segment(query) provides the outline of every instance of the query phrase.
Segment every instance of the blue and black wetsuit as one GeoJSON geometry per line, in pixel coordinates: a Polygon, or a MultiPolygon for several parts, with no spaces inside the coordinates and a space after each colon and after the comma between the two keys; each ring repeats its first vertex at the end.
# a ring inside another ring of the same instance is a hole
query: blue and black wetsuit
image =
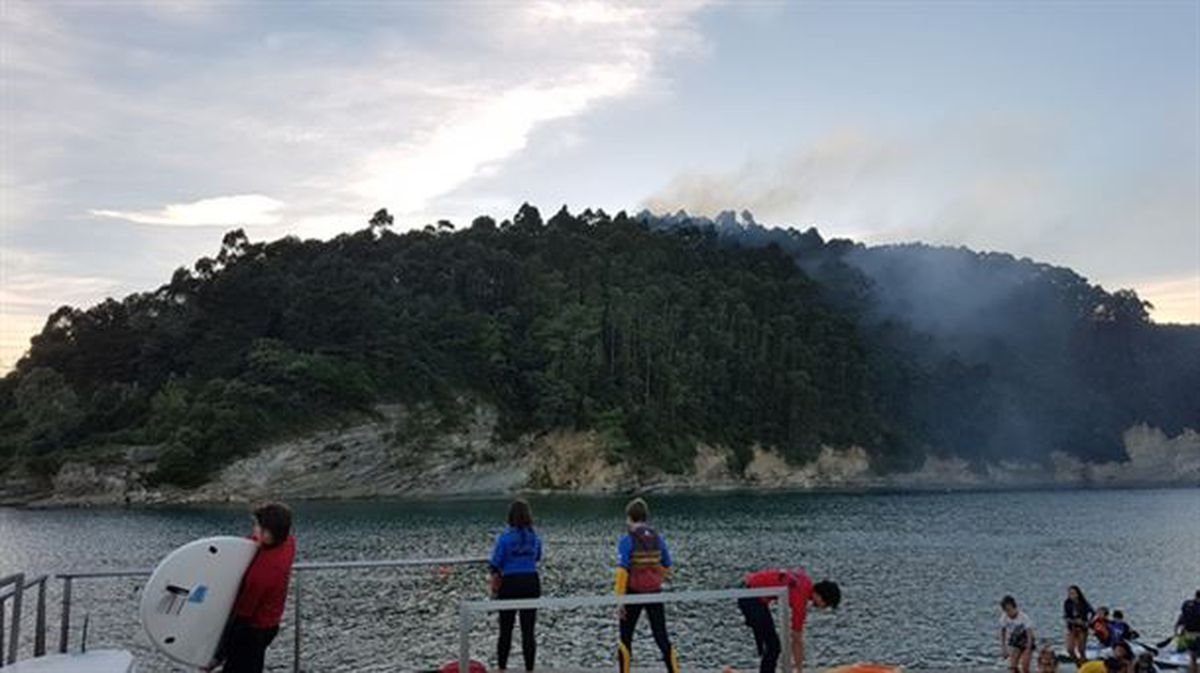
{"type": "MultiPolygon", "coordinates": [[[[541,596],[539,575],[537,568],[542,556],[542,544],[540,538],[532,528],[521,528],[509,527],[497,539],[490,562],[491,571],[501,577],[497,599],[537,598],[541,596]]],[[[535,637],[536,609],[519,610],[523,657],[526,671],[533,671],[536,655],[536,642],[535,637]]],[[[497,647],[497,664],[500,669],[506,669],[511,647],[512,636],[516,611],[506,610],[499,613],[500,631],[497,647]]]]}

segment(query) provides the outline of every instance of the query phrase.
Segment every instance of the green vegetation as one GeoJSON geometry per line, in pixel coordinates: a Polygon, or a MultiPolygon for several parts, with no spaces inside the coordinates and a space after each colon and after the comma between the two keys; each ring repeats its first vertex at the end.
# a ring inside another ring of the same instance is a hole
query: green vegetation
{"type": "Polygon", "coordinates": [[[89,453],[120,444],[161,444],[158,480],[191,486],[256,444],[367,413],[380,401],[429,406],[453,415],[462,395],[496,404],[505,437],[560,428],[596,430],[610,457],[679,471],[689,466],[696,441],[730,446],[744,465],[754,444],[776,447],[789,460],[808,460],[823,445],[862,445],[881,470],[911,468],[928,452],[952,452],[983,460],[1001,455],[1009,421],[1037,424],[1037,451],[1060,447],[1086,456],[1096,445],[1061,441],[1088,436],[1109,446],[1133,417],[1171,427],[1195,420],[1196,406],[1174,397],[1185,387],[1200,391],[1196,329],[1165,330],[1149,323],[1137,295],[1104,292],[1064,269],[1057,276],[1010,259],[986,261],[1021,281],[1008,300],[1027,309],[1003,332],[987,329],[942,336],[909,311],[890,309],[888,290],[856,255],[899,255],[785,229],[778,240],[757,240],[749,229],[736,238],[708,222],[560,211],[546,222],[527,204],[509,222],[480,217],[462,231],[447,222],[397,236],[384,210],[365,229],[324,242],[286,238],[270,243],[250,242],[241,230],[226,234],[218,254],[179,271],[162,288],[82,310],[65,306],[52,314],[27,355],[0,384],[0,461],[52,465],[66,452],[89,453]],[[1087,396],[1061,404],[1061,386],[1080,386],[1087,396]]]}

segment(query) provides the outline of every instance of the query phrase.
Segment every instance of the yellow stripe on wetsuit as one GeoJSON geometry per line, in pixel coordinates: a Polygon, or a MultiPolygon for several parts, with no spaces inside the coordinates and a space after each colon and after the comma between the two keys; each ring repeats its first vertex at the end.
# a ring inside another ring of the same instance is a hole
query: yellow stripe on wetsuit
{"type": "Polygon", "coordinates": [[[617,596],[621,596],[626,594],[628,585],[629,575],[629,571],[624,568],[618,567],[616,575],[614,590],[617,596]]]}

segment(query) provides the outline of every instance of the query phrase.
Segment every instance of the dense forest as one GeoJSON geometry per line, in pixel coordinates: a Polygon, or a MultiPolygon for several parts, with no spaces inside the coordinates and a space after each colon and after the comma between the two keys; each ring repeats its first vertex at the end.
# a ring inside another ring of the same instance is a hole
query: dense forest
{"type": "Polygon", "coordinates": [[[370,413],[381,402],[432,405],[451,422],[463,398],[495,404],[505,438],[555,429],[596,430],[611,456],[672,471],[689,465],[697,441],[728,446],[743,466],[753,445],[772,446],[793,462],[813,458],[822,445],[865,447],[880,472],[912,469],[930,454],[962,456],[978,466],[1009,459],[1043,460],[1055,449],[1096,461],[1122,458],[1121,431],[1143,421],[1172,432],[1200,425],[1200,327],[1158,326],[1148,320],[1145,304],[1132,291],[1107,292],[1071,271],[1004,255],[924,246],[868,247],[845,240],[824,240],[815,230],[767,229],[747,215],[704,218],[560,211],[545,222],[536,208],[525,204],[510,221],[480,217],[461,230],[448,221],[398,235],[386,210],[377,212],[364,229],[325,242],[293,238],[254,243],[240,230],[226,234],[216,255],[176,271],[167,285],[84,309],[63,307],[53,313],[23,359],[0,383],[0,470],[18,461],[48,475],[68,455],[101,454],[107,446],[147,444],[164,447],[156,478],[189,486],[257,444],[370,413]]]}

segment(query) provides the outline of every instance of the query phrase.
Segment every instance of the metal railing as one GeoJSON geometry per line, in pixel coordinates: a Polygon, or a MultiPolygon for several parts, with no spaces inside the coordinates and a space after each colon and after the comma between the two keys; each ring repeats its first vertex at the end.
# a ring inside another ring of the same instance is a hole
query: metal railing
{"type": "Polygon", "coordinates": [[[24,591],[34,586],[38,587],[35,616],[34,657],[45,655],[46,605],[46,591],[47,575],[42,575],[26,580],[25,575],[18,573],[0,579],[0,591],[11,585],[9,590],[0,592],[0,667],[15,663],[19,650],[24,591]],[[5,605],[12,600],[12,619],[8,634],[8,652],[5,656],[5,605]]]}
{"type": "MultiPolygon", "coordinates": [[[[303,573],[331,570],[374,569],[386,569],[467,565],[482,565],[488,562],[487,557],[447,557],[441,558],[375,560],[295,563],[291,584],[293,608],[293,626],[294,636],[292,669],[294,673],[300,673],[300,666],[302,634],[302,584],[301,577],[303,573]]],[[[68,652],[73,583],[77,580],[148,577],[154,569],[140,568],[108,571],[91,571],[56,573],[55,577],[63,581],[60,626],[59,653],[68,652]]],[[[43,591],[39,593],[39,605],[44,605],[44,586],[45,576],[42,576],[43,591]]],[[[42,624],[44,654],[44,618],[42,624]]]]}
{"type": "Polygon", "coordinates": [[[572,609],[595,607],[673,603],[713,602],[748,598],[776,598],[780,611],[781,671],[791,671],[791,611],[788,599],[788,587],[771,587],[767,588],[674,592],[650,594],[602,595],[550,598],[491,600],[465,600],[460,603],[459,648],[459,673],[469,673],[470,655],[470,631],[475,614],[500,611],[530,609],[572,609]]]}
{"type": "MultiPolygon", "coordinates": [[[[791,613],[786,586],[773,588],[674,592],[654,594],[600,595],[550,598],[500,600],[463,600],[459,606],[460,629],[459,638],[460,673],[468,673],[470,657],[470,631],[474,617],[478,614],[508,610],[535,609],[568,609],[643,604],[714,602],[758,597],[778,599],[781,643],[781,671],[791,671],[790,623],[791,613]]],[[[489,560],[484,557],[447,557],[439,558],[296,563],[291,583],[293,607],[293,673],[301,672],[303,585],[303,573],[332,570],[360,570],[472,565],[483,565],[489,560]]],[[[26,581],[23,573],[0,578],[0,667],[4,666],[4,604],[11,599],[13,604],[7,663],[16,662],[18,650],[23,590],[38,586],[34,657],[45,655],[47,574],[26,581]],[[8,585],[15,587],[6,593],[2,591],[8,585]]],[[[153,573],[151,568],[105,571],[66,572],[54,574],[62,582],[59,651],[66,654],[69,646],[73,583],[80,580],[147,577],[153,573]]]]}

